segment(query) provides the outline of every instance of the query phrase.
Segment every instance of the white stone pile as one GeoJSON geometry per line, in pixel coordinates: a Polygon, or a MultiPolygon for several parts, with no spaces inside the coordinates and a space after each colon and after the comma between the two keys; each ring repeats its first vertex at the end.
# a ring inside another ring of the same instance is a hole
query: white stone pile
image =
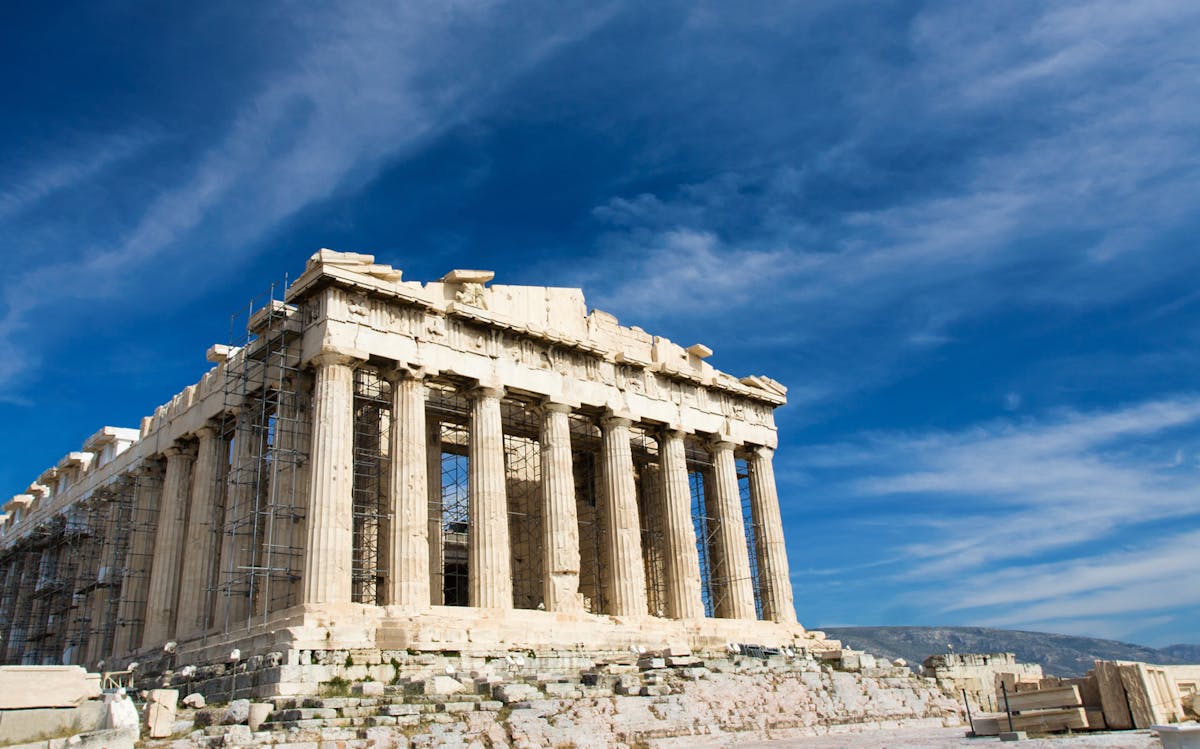
{"type": "Polygon", "coordinates": [[[806,656],[754,658],[740,655],[716,658],[667,651],[615,657],[578,672],[513,673],[502,660],[468,673],[430,673],[403,676],[390,683],[371,681],[327,685],[343,694],[314,697],[272,697],[270,716],[254,730],[248,725],[251,703],[231,718],[231,706],[214,706],[192,713],[193,730],[178,735],[171,748],[257,746],[284,749],[386,749],[441,746],[580,747],[682,746],[691,736],[753,740],[885,727],[960,724],[960,707],[931,682],[917,678],[908,669],[889,665],[863,669],[853,663],[814,660],[806,656]]]}

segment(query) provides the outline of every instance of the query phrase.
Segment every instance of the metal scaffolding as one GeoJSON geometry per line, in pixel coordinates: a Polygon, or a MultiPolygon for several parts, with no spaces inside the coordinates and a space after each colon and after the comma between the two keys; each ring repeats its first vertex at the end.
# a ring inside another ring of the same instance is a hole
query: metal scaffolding
{"type": "Polygon", "coordinates": [[[722,587],[714,583],[722,574],[712,552],[716,545],[716,523],[709,513],[707,499],[709,495],[711,459],[708,453],[693,441],[688,439],[685,450],[691,497],[691,513],[699,561],[701,580],[701,596],[706,616],[713,617],[724,596],[722,587]]]}
{"type": "Polygon", "coordinates": [[[580,543],[580,576],[579,587],[586,610],[592,613],[604,613],[608,607],[605,573],[608,566],[607,547],[605,543],[599,502],[601,489],[599,483],[600,430],[595,415],[572,413],[569,418],[580,543]]]}
{"type": "Polygon", "coordinates": [[[763,619],[763,593],[762,586],[763,580],[760,574],[758,558],[758,547],[757,540],[759,533],[758,527],[755,523],[752,510],[749,477],[746,461],[742,458],[738,458],[735,463],[740,497],[743,523],[747,547],[756,614],[757,619],[763,619]]]}
{"type": "Polygon", "coordinates": [[[450,606],[468,606],[469,600],[468,535],[471,523],[468,493],[469,460],[468,441],[469,400],[452,385],[443,383],[433,383],[428,387],[427,416],[431,461],[429,502],[431,563],[431,580],[434,602],[450,606]]]}
{"type": "Polygon", "coordinates": [[[647,608],[650,615],[661,617],[666,616],[667,602],[666,559],[663,505],[658,441],[653,432],[637,426],[631,428],[631,447],[635,471],[635,479],[646,590],[647,608]]]}
{"type": "Polygon", "coordinates": [[[226,631],[249,624],[297,603],[303,556],[303,491],[308,453],[308,397],[300,368],[300,322],[295,308],[281,301],[288,282],[284,279],[231,317],[230,344],[232,351],[224,369],[224,410],[219,432],[229,441],[229,463],[225,478],[220,567],[214,586],[216,623],[226,631]]]}
{"type": "Polygon", "coordinates": [[[544,604],[542,572],[544,568],[542,542],[540,425],[539,415],[530,403],[510,397],[502,400],[502,415],[506,486],[513,585],[514,608],[535,609],[544,604]]]}
{"type": "Polygon", "coordinates": [[[382,606],[381,595],[388,570],[379,550],[387,547],[386,534],[389,530],[391,517],[388,508],[390,461],[391,387],[374,369],[358,368],[354,375],[352,499],[353,535],[352,558],[352,601],[382,606]]]}

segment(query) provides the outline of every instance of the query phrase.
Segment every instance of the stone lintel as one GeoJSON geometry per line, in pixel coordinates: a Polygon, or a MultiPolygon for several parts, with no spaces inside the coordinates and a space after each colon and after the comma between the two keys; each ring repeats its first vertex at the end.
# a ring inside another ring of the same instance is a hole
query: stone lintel
{"type": "Polygon", "coordinates": [[[86,470],[94,459],[94,454],[82,451],[74,451],[69,453],[60,460],[58,466],[59,470],[70,467],[78,467],[82,470],[86,470]]]}
{"type": "Polygon", "coordinates": [[[206,360],[211,363],[220,364],[228,360],[238,349],[235,347],[224,344],[215,344],[206,349],[206,360]]]}
{"type": "Polygon", "coordinates": [[[463,284],[470,283],[485,284],[493,280],[495,275],[494,271],[484,270],[460,269],[454,269],[438,280],[443,283],[452,284],[463,284]]]}
{"type": "Polygon", "coordinates": [[[701,343],[696,343],[686,348],[688,354],[699,359],[704,359],[712,356],[713,350],[709,347],[701,343]]]}

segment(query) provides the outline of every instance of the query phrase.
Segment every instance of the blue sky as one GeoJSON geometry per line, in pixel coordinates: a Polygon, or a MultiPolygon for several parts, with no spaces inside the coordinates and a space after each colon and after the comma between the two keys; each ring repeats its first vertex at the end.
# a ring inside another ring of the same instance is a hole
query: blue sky
{"type": "Polygon", "coordinates": [[[130,426],[203,373],[205,347],[229,340],[229,316],[320,247],[373,253],[414,279],[434,280],[452,267],[494,268],[500,282],[583,287],[591,305],[686,345],[699,339],[715,349],[714,365],[737,374],[766,373],[790,386],[777,462],[799,616],[805,624],[980,624],[1079,633],[1157,644],[1200,641],[1200,255],[1193,246],[1200,227],[1200,5],[1187,2],[518,3],[158,4],[131,1],[8,5],[0,13],[0,249],[6,270],[0,282],[0,477],[14,494],[103,424],[130,426]]]}

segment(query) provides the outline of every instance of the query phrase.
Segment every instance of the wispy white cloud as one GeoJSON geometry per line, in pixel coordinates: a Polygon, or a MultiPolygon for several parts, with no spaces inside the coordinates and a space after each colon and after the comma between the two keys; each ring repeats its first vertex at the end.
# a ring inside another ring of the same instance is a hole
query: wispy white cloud
{"type": "MultiPolygon", "coordinates": [[[[159,301],[190,293],[237,268],[258,241],[303,209],[370,179],[393,159],[401,158],[446,129],[484,111],[515,77],[603,23],[612,10],[603,4],[578,12],[563,8],[540,16],[508,13],[496,3],[463,1],[454,3],[410,3],[399,7],[363,4],[310,7],[298,22],[308,47],[290,55],[256,93],[233,108],[236,114],[216,143],[184,143],[177,158],[189,165],[174,184],[163,187],[132,225],[111,238],[91,238],[90,245],[65,257],[57,253],[7,278],[0,292],[5,311],[0,320],[0,349],[16,353],[0,370],[0,387],[11,393],[36,359],[36,344],[26,337],[36,310],[100,299],[155,297],[159,301]],[[472,42],[472,54],[464,58],[456,52],[464,41],[472,42]],[[153,288],[138,288],[153,277],[153,288]]],[[[32,167],[33,178],[1,197],[0,210],[17,211],[64,185],[93,175],[121,154],[117,149],[77,165],[60,159],[32,167]]]]}
{"type": "MultiPolygon", "coordinates": [[[[1192,73],[1200,64],[1192,42],[1200,28],[1200,14],[1192,4],[1163,2],[1135,12],[1100,2],[966,8],[954,3],[933,3],[913,19],[905,50],[911,63],[855,61],[869,83],[848,89],[853,127],[822,151],[782,148],[775,164],[725,170],[705,180],[649,194],[617,196],[595,209],[594,218],[608,229],[594,263],[577,272],[601,305],[651,323],[685,317],[708,324],[733,319],[746,327],[765,314],[810,354],[793,376],[829,391],[853,392],[889,379],[911,356],[954,342],[956,325],[997,311],[1048,306],[1069,313],[1105,308],[1186,274],[1200,273],[1200,258],[1182,256],[1166,238],[1194,222],[1194,197],[1200,189],[1200,86],[1192,73]],[[902,161],[909,151],[938,153],[941,185],[923,183],[910,172],[891,173],[880,152],[902,161]],[[859,190],[861,182],[883,191],[865,208],[852,204],[832,214],[821,190],[832,184],[859,190]],[[610,278],[614,265],[635,271],[629,280],[610,278]],[[957,139],[964,145],[956,152],[943,144],[957,139]],[[848,357],[857,363],[850,374],[843,365],[848,357]],[[891,192],[880,186],[901,178],[891,192]],[[824,212],[807,210],[817,200],[824,212]]],[[[761,122],[746,120],[748,132],[761,130],[761,122]]]]}
{"type": "MultiPolygon", "coordinates": [[[[1200,510],[1195,503],[1200,468],[1173,460],[1179,451],[1192,452],[1200,443],[1200,398],[1189,395],[1094,412],[1067,411],[1037,419],[1005,419],[953,432],[878,433],[840,444],[815,447],[805,452],[805,466],[831,482],[821,490],[866,516],[904,504],[906,525],[920,536],[921,542],[899,541],[874,553],[893,562],[882,574],[903,587],[897,598],[947,616],[965,617],[977,623],[1030,628],[1094,620],[1147,620],[1170,610],[1200,605],[1200,570],[1195,567],[1195,550],[1200,544],[1200,510]]],[[[841,574],[861,574],[853,566],[841,574]]]]}

